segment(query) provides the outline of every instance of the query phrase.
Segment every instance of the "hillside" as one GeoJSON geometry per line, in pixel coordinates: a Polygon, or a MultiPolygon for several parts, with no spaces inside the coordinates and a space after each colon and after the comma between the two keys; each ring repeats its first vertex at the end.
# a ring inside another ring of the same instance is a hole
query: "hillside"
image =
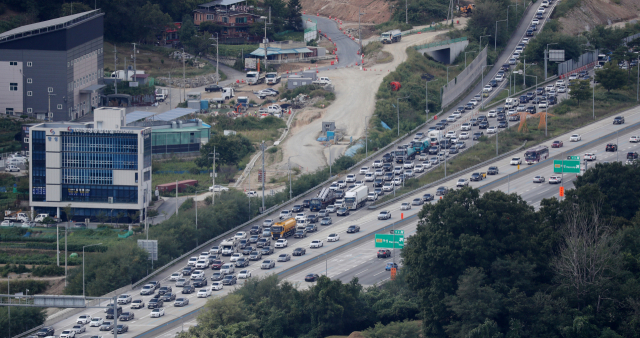
{"type": "Polygon", "coordinates": [[[557,10],[562,12],[558,20],[561,25],[563,33],[572,35],[576,35],[582,32],[590,30],[597,25],[607,25],[626,22],[637,18],[640,13],[640,0],[567,0],[566,2],[559,5],[557,10]],[[563,11],[562,6],[567,6],[567,10],[563,11]]]}
{"type": "Polygon", "coordinates": [[[315,16],[316,12],[323,16],[327,16],[337,17],[342,20],[356,22],[358,21],[358,7],[362,8],[363,15],[360,22],[379,24],[388,21],[391,17],[392,13],[391,2],[387,0],[300,0],[304,11],[315,16]]]}

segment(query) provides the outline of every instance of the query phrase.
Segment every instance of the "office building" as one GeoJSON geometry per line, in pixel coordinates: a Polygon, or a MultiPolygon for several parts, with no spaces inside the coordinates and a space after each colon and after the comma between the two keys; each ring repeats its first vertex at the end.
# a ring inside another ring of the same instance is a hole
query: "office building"
{"type": "Polygon", "coordinates": [[[62,122],[46,122],[30,127],[30,204],[35,214],[44,213],[64,219],[71,216],[74,220],[83,221],[88,218],[96,222],[102,217],[111,220],[120,215],[119,222],[136,221],[136,212],[141,219],[150,202],[152,185],[151,180],[151,127],[130,127],[125,125],[125,108],[97,108],[94,112],[94,121],[86,123],[62,122]],[[72,209],[72,215],[65,215],[64,208],[70,205],[72,209]]]}
{"type": "Polygon", "coordinates": [[[98,9],[19,27],[0,34],[0,100],[0,114],[17,115],[25,115],[47,121],[68,121],[76,119],[88,113],[100,104],[99,91],[103,86],[102,81],[104,65],[103,58],[103,14],[98,9]]]}

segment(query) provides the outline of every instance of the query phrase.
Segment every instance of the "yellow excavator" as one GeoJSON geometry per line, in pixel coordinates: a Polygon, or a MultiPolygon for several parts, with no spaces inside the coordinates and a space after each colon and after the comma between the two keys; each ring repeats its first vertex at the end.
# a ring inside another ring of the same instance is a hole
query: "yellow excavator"
{"type": "Polygon", "coordinates": [[[465,17],[470,16],[475,8],[475,5],[473,4],[468,4],[470,5],[460,7],[460,11],[461,15],[465,17]]]}

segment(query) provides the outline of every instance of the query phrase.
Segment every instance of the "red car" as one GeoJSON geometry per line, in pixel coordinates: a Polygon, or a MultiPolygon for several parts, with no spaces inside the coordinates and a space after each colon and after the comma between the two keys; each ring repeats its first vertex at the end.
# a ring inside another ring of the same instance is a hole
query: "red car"
{"type": "Polygon", "coordinates": [[[214,260],[211,265],[211,269],[216,270],[220,270],[222,266],[223,264],[224,266],[225,262],[221,260],[214,260]]]}
{"type": "Polygon", "coordinates": [[[552,143],[552,148],[558,148],[563,147],[563,143],[564,142],[560,141],[557,140],[552,143]]]}

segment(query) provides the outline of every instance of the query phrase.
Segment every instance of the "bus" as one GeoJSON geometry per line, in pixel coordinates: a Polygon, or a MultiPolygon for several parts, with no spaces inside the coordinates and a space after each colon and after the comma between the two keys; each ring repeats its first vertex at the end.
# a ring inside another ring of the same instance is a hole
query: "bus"
{"type": "Polygon", "coordinates": [[[546,159],[549,157],[549,150],[547,146],[537,146],[526,151],[524,156],[525,160],[528,165],[534,164],[546,159]]]}

